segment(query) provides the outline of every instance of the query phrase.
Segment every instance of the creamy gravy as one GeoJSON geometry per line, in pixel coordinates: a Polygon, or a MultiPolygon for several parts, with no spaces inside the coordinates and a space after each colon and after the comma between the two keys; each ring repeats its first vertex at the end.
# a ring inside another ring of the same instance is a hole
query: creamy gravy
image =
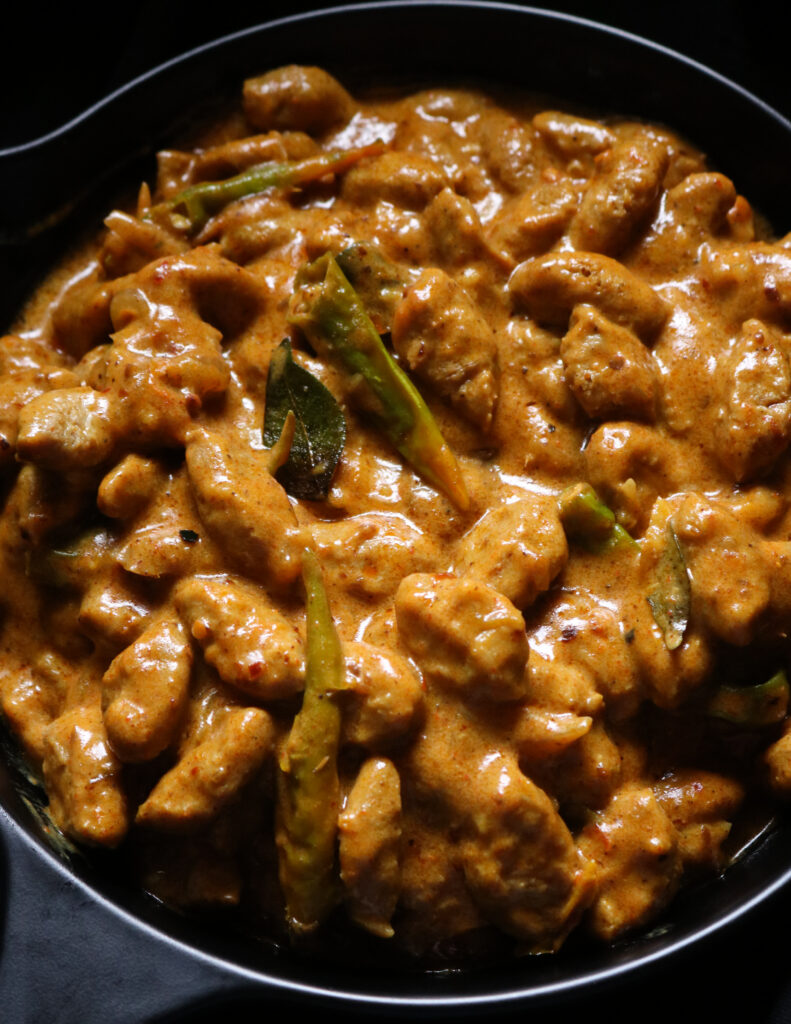
{"type": "Polygon", "coordinates": [[[142,885],[167,902],[188,909],[238,908],[277,935],[319,935],[333,916],[421,958],[508,936],[519,950],[556,950],[577,925],[608,942],[656,920],[685,880],[724,870],[752,810],[791,793],[791,728],[786,725],[791,556],[787,447],[791,438],[791,244],[770,237],[729,178],[709,169],[702,154],[664,128],[623,121],[599,121],[455,88],[362,103],[321,70],[288,67],[245,83],[243,108],[189,151],[166,151],[134,209],[112,212],[92,251],[59,270],[0,344],[0,468],[7,492],[0,527],[4,587],[0,657],[1,709],[46,788],[52,822],[77,844],[132,849],[142,885]],[[296,363],[329,389],[345,421],[345,444],[325,496],[311,500],[288,494],[263,434],[269,361],[289,337],[296,363]],[[432,425],[430,451],[394,441],[385,401],[327,338],[317,265],[363,245],[359,299],[398,365],[416,383],[432,425]],[[343,687],[320,697],[334,709],[321,729],[305,695],[308,635],[301,551],[314,550],[342,649],[343,687]],[[226,198],[192,222],[187,192],[273,162],[303,168],[318,156],[363,148],[344,168],[226,198]],[[299,837],[292,807],[314,806],[315,822],[299,837]],[[322,754],[304,777],[295,766],[311,749],[322,754]]]}

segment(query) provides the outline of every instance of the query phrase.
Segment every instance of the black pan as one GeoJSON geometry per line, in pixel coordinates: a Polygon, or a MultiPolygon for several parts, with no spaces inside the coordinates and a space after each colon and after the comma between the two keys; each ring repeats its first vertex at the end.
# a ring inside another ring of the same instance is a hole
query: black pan
{"type": "MultiPolygon", "coordinates": [[[[52,850],[34,810],[35,797],[9,751],[0,766],[0,878],[6,877],[4,944],[0,966],[0,1017],[3,1021],[138,1024],[208,1001],[212,1006],[231,998],[276,1011],[282,1000],[319,1001],[323,1013],[365,1011],[392,1016],[530,1013],[588,1012],[603,999],[640,999],[640,1018],[647,1020],[673,978],[696,976],[714,1009],[735,963],[752,971],[753,985],[763,979],[755,953],[773,948],[765,933],[789,908],[791,824],[781,821],[726,874],[685,893],[651,931],[604,950],[571,941],[558,956],[484,966],[464,973],[418,973],[368,954],[364,946],[341,950],[338,962],[307,960],[288,950],[254,944],[217,927],[193,923],[128,888],[110,858],[69,857],[52,850]]],[[[791,227],[791,124],[753,96],[714,73],[670,51],[617,31],[554,13],[503,4],[440,2],[363,4],[289,18],[233,35],[194,51],[132,82],[59,131],[0,155],[0,196],[15,195],[2,217],[0,320],[7,323],[32,283],[56,257],[78,222],[97,224],[118,182],[151,177],[152,153],[174,131],[183,112],[237,90],[243,76],[288,62],[316,63],[335,73],[354,91],[372,82],[480,81],[525,88],[611,112],[663,122],[690,137],[780,229],[791,227]]]]}

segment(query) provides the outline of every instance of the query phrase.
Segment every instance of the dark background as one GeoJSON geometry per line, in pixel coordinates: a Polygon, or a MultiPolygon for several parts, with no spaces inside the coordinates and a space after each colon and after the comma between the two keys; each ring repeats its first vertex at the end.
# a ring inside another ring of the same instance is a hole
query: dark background
{"type": "MultiPolygon", "coordinates": [[[[66,121],[106,93],[148,69],[204,42],[255,24],[318,7],[341,6],[315,0],[299,0],[250,3],[245,0],[226,0],[205,6],[183,0],[146,0],[135,5],[116,3],[14,4],[13,32],[6,22],[0,72],[0,148],[22,143],[66,121]]],[[[786,27],[787,5],[780,0],[723,0],[702,3],[695,0],[568,0],[558,3],[532,4],[611,25],[663,44],[705,64],[757,94],[787,116],[791,116],[791,85],[788,80],[789,45],[786,27]]]]}
{"type": "MultiPolygon", "coordinates": [[[[66,122],[107,93],[154,66],[207,41],[268,20],[325,5],[319,2],[263,3],[226,2],[203,6],[178,0],[148,0],[130,8],[121,4],[15,5],[14,31],[5,31],[0,73],[0,149],[24,143],[66,122]]],[[[791,896],[785,895],[769,910],[752,914],[745,923],[664,971],[657,971],[625,986],[553,1008],[483,1015],[480,1019],[517,1021],[528,1017],[537,1024],[575,1020],[662,1022],[741,1022],[778,1024],[791,1018],[785,1011],[784,988],[791,983],[791,955],[787,923],[791,917],[791,896]]],[[[615,0],[609,3],[590,2],[535,4],[608,24],[651,39],[711,67],[760,97],[791,118],[791,83],[788,66],[789,44],[779,2],[722,0],[718,4],[676,0],[655,3],[615,0]]],[[[275,999],[265,1003],[237,1001],[224,1008],[193,1007],[177,1018],[190,1023],[214,1021],[245,1022],[298,1014],[275,999]]],[[[323,1008],[312,1007],[309,1016],[322,1022],[372,1020],[371,1014],[335,1015],[323,1008]]],[[[0,1003],[2,1024],[40,1024],[34,1017],[24,1020],[6,1016],[0,1003]]],[[[164,1020],[146,1015],[140,1024],[164,1024],[164,1020]]],[[[84,1024],[63,1012],[62,1024],[84,1024]]],[[[85,984],[91,985],[91,965],[84,965],[85,984]]],[[[13,947],[14,935],[6,935],[6,957],[13,947]]],[[[39,955],[49,956],[44,941],[39,955]]]]}

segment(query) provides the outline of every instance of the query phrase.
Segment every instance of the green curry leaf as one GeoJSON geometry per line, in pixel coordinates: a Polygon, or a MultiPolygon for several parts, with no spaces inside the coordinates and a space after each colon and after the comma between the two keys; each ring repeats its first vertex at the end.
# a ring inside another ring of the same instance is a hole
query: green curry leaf
{"type": "Polygon", "coordinates": [[[683,553],[673,526],[668,520],[664,542],[656,568],[655,588],[647,598],[654,618],[662,633],[666,645],[669,650],[676,650],[682,643],[689,619],[691,599],[689,578],[683,553]]]}
{"type": "Polygon", "coordinates": [[[279,440],[288,412],[292,411],[296,419],[294,437],[288,458],[276,473],[276,478],[291,496],[309,500],[325,499],[345,443],[346,425],[342,411],[329,390],[307,370],[294,361],[290,341],[286,338],[272,355],[267,378],[263,441],[270,448],[279,440]]]}

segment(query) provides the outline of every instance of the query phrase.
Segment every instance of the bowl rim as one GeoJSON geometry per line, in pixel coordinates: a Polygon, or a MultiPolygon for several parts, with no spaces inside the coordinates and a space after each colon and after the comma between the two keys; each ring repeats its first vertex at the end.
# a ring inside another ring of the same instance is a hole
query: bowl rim
{"type": "Polygon", "coordinates": [[[195,46],[146,70],[115,88],[55,128],[24,142],[0,149],[0,159],[26,154],[67,134],[77,125],[92,118],[106,107],[116,103],[120,97],[136,90],[149,81],[194,58],[245,37],[298,22],[390,9],[461,8],[509,12],[544,18],[560,23],[570,23],[628,41],[666,55],[700,72],[750,101],[791,131],[791,120],[755,93],[713,68],[669,46],[628,30],[579,15],[537,6],[512,3],[507,0],[364,0],[359,3],[346,3],[303,11],[249,26],[195,46]]]}
{"type": "MultiPolygon", "coordinates": [[[[716,935],[720,937],[791,884],[791,867],[753,896],[699,930],[632,960],[533,986],[520,972],[520,959],[512,960],[513,987],[445,992],[442,987],[452,983],[456,974],[476,983],[487,979],[487,973],[439,971],[420,976],[427,989],[416,994],[370,991],[363,988],[340,987],[331,976],[326,983],[307,981],[277,974],[277,963],[257,969],[176,935],[168,926],[178,922],[178,914],[162,904],[161,908],[171,921],[153,923],[125,905],[124,894],[113,892],[103,879],[96,885],[64,861],[33,828],[24,824],[0,801],[0,853],[9,840],[12,854],[34,857],[52,875],[47,885],[48,896],[70,889],[91,903],[96,921],[122,922],[133,932],[151,942],[162,954],[169,954],[176,968],[185,961],[198,961],[214,972],[218,989],[227,987],[228,978],[235,982],[239,993],[262,991],[314,1000],[322,1004],[350,1003],[359,1008],[374,1008],[430,1014],[440,1009],[479,1012],[530,1003],[543,1007],[558,999],[571,1004],[582,994],[595,995],[639,973],[644,974],[667,967],[691,946],[698,947],[716,935]]],[[[395,973],[387,981],[397,984],[401,979],[395,973]]],[[[639,932],[634,942],[643,940],[639,932]]]]}

